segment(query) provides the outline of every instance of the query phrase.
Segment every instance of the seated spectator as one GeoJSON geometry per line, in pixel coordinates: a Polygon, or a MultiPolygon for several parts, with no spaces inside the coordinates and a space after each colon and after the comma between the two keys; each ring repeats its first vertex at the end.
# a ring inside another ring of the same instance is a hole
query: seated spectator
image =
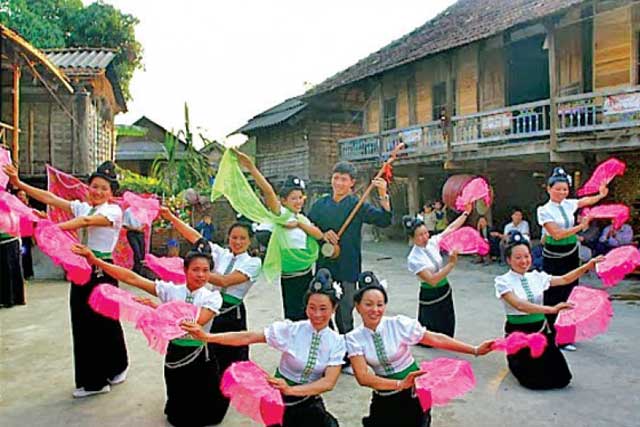
{"type": "Polygon", "coordinates": [[[602,232],[596,250],[596,255],[603,255],[607,253],[612,249],[625,245],[631,244],[633,241],[633,228],[628,224],[624,224],[617,230],[611,225],[606,226],[602,232]]]}
{"type": "Polygon", "coordinates": [[[481,236],[490,244],[490,248],[489,254],[483,257],[479,255],[475,263],[483,263],[487,265],[491,262],[492,258],[495,259],[499,254],[499,240],[494,236],[490,226],[487,220],[484,216],[479,216],[476,227],[481,236]]]}
{"type": "Polygon", "coordinates": [[[529,223],[524,219],[523,210],[519,208],[515,208],[512,210],[511,217],[512,221],[505,226],[502,234],[496,231],[491,233],[493,237],[499,239],[500,262],[505,262],[504,252],[508,238],[509,233],[515,230],[520,232],[520,234],[528,240],[530,240],[530,232],[529,223]]]}
{"type": "Polygon", "coordinates": [[[440,233],[446,229],[449,223],[447,217],[447,212],[446,208],[442,202],[442,201],[438,200],[433,203],[433,213],[435,217],[435,225],[434,229],[435,233],[440,233]]]}
{"type": "Polygon", "coordinates": [[[202,221],[198,222],[194,228],[208,241],[213,242],[215,230],[215,226],[212,222],[212,218],[210,214],[205,214],[202,221]]]}

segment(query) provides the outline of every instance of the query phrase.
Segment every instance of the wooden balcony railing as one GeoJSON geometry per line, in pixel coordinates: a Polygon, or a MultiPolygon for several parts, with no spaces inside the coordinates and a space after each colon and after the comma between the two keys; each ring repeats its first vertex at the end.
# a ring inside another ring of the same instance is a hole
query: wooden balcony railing
{"type": "MultiPolygon", "coordinates": [[[[451,121],[451,147],[453,152],[464,150],[468,147],[481,148],[483,144],[491,144],[520,141],[544,141],[549,137],[551,126],[555,126],[558,138],[567,138],[574,134],[615,130],[640,126],[640,86],[625,88],[616,88],[595,92],[556,98],[557,116],[555,120],[551,120],[551,101],[546,100],[462,116],[454,116],[451,121]]],[[[400,139],[408,145],[404,152],[410,157],[417,157],[440,154],[448,150],[440,122],[431,122],[426,124],[388,131],[378,134],[370,134],[339,141],[341,159],[353,161],[369,161],[386,157],[400,139]]]]}

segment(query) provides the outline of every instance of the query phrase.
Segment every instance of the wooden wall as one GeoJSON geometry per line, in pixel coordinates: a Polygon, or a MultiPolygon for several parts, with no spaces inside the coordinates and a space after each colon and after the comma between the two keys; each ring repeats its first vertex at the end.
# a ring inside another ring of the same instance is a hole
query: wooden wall
{"type": "Polygon", "coordinates": [[[594,39],[595,43],[594,62],[594,89],[631,84],[632,47],[631,8],[621,8],[598,14],[594,20],[594,39]]]}
{"type": "Polygon", "coordinates": [[[305,180],[309,180],[309,150],[305,127],[300,125],[291,126],[286,124],[263,130],[256,133],[256,163],[258,167],[266,177],[272,180],[280,180],[284,179],[289,175],[296,175],[305,180]]]}
{"type": "Polygon", "coordinates": [[[505,61],[504,50],[501,48],[491,48],[486,50],[482,50],[480,56],[480,107],[481,111],[486,111],[500,108],[505,106],[505,61]]]}
{"type": "Polygon", "coordinates": [[[582,25],[579,23],[564,27],[559,29],[556,33],[556,55],[557,67],[558,89],[560,96],[581,93],[583,80],[582,71],[583,64],[582,29],[582,25]]]}
{"type": "Polygon", "coordinates": [[[455,62],[456,66],[456,86],[457,115],[463,115],[472,114],[478,112],[478,44],[473,44],[457,50],[455,62]]]}

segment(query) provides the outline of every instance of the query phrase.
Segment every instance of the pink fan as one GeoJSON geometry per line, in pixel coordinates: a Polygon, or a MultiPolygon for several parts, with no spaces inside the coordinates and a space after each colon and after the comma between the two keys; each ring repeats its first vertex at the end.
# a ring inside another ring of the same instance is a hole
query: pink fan
{"type": "Polygon", "coordinates": [[[6,201],[0,199],[0,232],[6,233],[16,237],[20,236],[20,218],[16,214],[11,208],[6,201]]]}
{"type": "Polygon", "coordinates": [[[7,209],[11,211],[14,217],[18,220],[18,224],[6,232],[15,236],[27,237],[33,235],[33,223],[41,220],[33,211],[33,209],[24,204],[22,201],[15,196],[7,192],[0,191],[0,198],[4,203],[0,209],[0,214],[7,213],[7,209]]]}
{"type": "Polygon", "coordinates": [[[556,335],[556,343],[559,345],[572,343],[589,339],[605,332],[608,328],[613,312],[611,304],[605,291],[589,288],[582,286],[576,286],[572,291],[567,302],[573,303],[575,308],[561,311],[555,323],[556,335]]]}
{"type": "Polygon", "coordinates": [[[106,317],[116,320],[127,321],[136,324],[142,315],[149,313],[153,313],[154,309],[135,300],[135,295],[131,293],[108,284],[99,284],[92,292],[89,299],[89,304],[93,310],[106,317]]]}
{"type": "Polygon", "coordinates": [[[612,250],[606,255],[604,260],[595,265],[597,274],[601,279],[604,286],[609,287],[617,284],[624,279],[626,275],[634,271],[640,264],[640,251],[632,245],[625,245],[612,250]]]}
{"type": "Polygon", "coordinates": [[[185,331],[180,327],[181,322],[186,321],[195,321],[198,317],[199,309],[194,305],[179,300],[175,300],[163,304],[150,313],[145,313],[138,319],[136,328],[141,330],[147,339],[149,345],[152,349],[165,355],[170,340],[180,337],[185,335],[185,331]]]}
{"type": "Polygon", "coordinates": [[[491,191],[488,183],[483,177],[477,177],[468,182],[463,188],[461,194],[457,197],[455,205],[456,210],[463,211],[466,205],[482,199],[487,206],[490,206],[492,202],[491,191]]]}
{"type": "Polygon", "coordinates": [[[614,177],[624,175],[626,168],[626,164],[622,161],[615,158],[611,158],[598,165],[589,179],[577,192],[578,196],[583,196],[593,194],[597,194],[601,185],[603,184],[608,184],[614,177]]]}
{"type": "Polygon", "coordinates": [[[489,244],[486,240],[482,238],[478,231],[471,227],[467,226],[461,228],[446,235],[440,242],[440,248],[449,253],[456,250],[461,254],[474,254],[476,253],[482,256],[489,254],[489,244]]]}
{"type": "Polygon", "coordinates": [[[84,285],[90,280],[92,268],[84,257],[74,254],[71,250],[72,244],[78,242],[62,230],[55,224],[47,220],[41,220],[35,230],[35,237],[39,247],[45,254],[49,256],[56,265],[60,265],[66,271],[68,280],[77,285],[84,285]]]}
{"type": "Polygon", "coordinates": [[[162,280],[169,281],[178,284],[184,284],[186,281],[184,270],[184,262],[182,258],[178,257],[157,257],[149,253],[145,255],[146,266],[162,280]]]}
{"type": "Polygon", "coordinates": [[[251,418],[256,422],[266,425],[278,425],[282,424],[284,413],[284,404],[280,392],[267,382],[267,373],[253,362],[249,361],[235,362],[224,372],[221,382],[221,389],[223,394],[230,399],[232,405],[238,412],[251,418]]]}
{"type": "Polygon", "coordinates": [[[584,208],[582,211],[582,215],[598,219],[612,219],[614,229],[618,229],[629,220],[630,214],[630,209],[628,206],[621,204],[603,204],[605,205],[600,205],[590,208],[584,208]]]}
{"type": "Polygon", "coordinates": [[[475,379],[470,362],[461,360],[446,358],[437,358],[427,362],[422,362],[419,369],[427,373],[415,379],[416,392],[423,410],[426,411],[434,405],[441,406],[445,405],[455,398],[463,395],[471,390],[475,387],[475,379]]]}
{"type": "Polygon", "coordinates": [[[5,190],[9,181],[9,178],[3,170],[3,166],[12,164],[11,159],[10,152],[4,148],[0,147],[0,190],[5,190]]]}
{"type": "Polygon", "coordinates": [[[146,225],[151,225],[153,221],[158,215],[160,207],[160,203],[158,199],[152,196],[150,197],[142,197],[132,192],[128,191],[123,194],[123,199],[126,205],[130,208],[132,213],[137,220],[146,225]]]}
{"type": "Polygon", "coordinates": [[[538,333],[527,334],[517,331],[510,334],[505,338],[496,339],[492,347],[493,350],[503,351],[509,355],[517,353],[524,348],[529,347],[531,355],[534,358],[540,357],[544,352],[547,345],[547,339],[545,335],[538,333]]]}

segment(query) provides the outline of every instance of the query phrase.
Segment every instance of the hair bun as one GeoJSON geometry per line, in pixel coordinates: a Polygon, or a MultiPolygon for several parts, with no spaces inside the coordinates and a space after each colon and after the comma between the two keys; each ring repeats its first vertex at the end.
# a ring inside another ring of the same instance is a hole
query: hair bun
{"type": "Polygon", "coordinates": [[[402,217],[402,223],[405,230],[409,235],[413,235],[413,234],[417,228],[424,224],[424,222],[418,218],[414,217],[410,215],[406,215],[402,217]]]}
{"type": "Polygon", "coordinates": [[[359,274],[357,285],[357,287],[360,289],[367,287],[382,287],[378,279],[375,274],[371,271],[366,271],[359,274]]]}
{"type": "Polygon", "coordinates": [[[560,182],[564,182],[568,184],[568,185],[572,185],[572,180],[571,176],[567,173],[563,167],[554,167],[552,174],[549,178],[548,185],[552,186],[556,183],[560,182]]]}
{"type": "Polygon", "coordinates": [[[508,234],[507,241],[507,245],[515,245],[525,243],[523,244],[528,244],[528,240],[525,237],[520,231],[516,230],[511,230],[508,234]]]}

